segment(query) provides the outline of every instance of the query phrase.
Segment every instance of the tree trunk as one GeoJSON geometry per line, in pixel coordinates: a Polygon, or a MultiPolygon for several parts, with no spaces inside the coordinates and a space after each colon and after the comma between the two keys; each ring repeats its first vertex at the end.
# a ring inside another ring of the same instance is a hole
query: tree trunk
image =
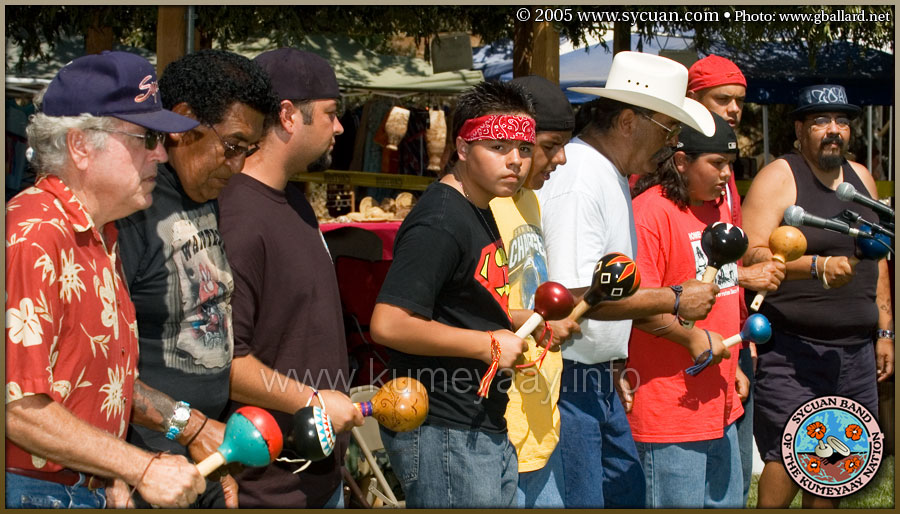
{"type": "Polygon", "coordinates": [[[631,51],[631,24],[628,22],[614,22],[613,51],[615,54],[621,51],[631,51]]]}
{"type": "Polygon", "coordinates": [[[534,22],[530,20],[525,22],[515,21],[513,76],[539,75],[556,83],[559,83],[559,33],[550,22],[534,22]]]}

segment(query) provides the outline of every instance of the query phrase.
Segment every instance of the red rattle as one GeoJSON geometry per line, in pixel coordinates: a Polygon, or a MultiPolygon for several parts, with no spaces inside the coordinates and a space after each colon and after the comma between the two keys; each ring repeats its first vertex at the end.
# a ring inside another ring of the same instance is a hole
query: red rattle
{"type": "MultiPolygon", "coordinates": [[[[535,292],[534,303],[534,312],[516,332],[517,336],[521,338],[525,337],[547,320],[558,320],[567,317],[574,307],[574,298],[570,291],[559,283],[549,281],[540,285],[535,292]]],[[[548,342],[540,356],[534,361],[515,366],[518,370],[535,366],[540,367],[548,351],[550,342],[548,342]]],[[[552,340],[552,330],[549,336],[552,340]]]]}
{"type": "Polygon", "coordinates": [[[223,442],[215,452],[197,465],[198,469],[203,476],[207,476],[223,464],[237,462],[249,467],[261,467],[270,464],[281,453],[283,442],[282,431],[270,413],[261,408],[252,406],[245,406],[238,409],[228,420],[226,424],[223,442]]]}

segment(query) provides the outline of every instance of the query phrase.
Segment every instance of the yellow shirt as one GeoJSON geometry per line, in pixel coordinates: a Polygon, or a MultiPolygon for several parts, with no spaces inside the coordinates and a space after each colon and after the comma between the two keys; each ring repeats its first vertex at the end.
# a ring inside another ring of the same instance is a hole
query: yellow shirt
{"type": "MultiPolygon", "coordinates": [[[[560,416],[557,407],[562,368],[561,352],[548,352],[538,374],[516,373],[514,382],[509,391],[509,400],[506,415],[510,440],[517,449],[519,472],[529,472],[543,468],[558,443],[560,430],[560,416]]],[[[540,208],[534,191],[522,188],[511,198],[495,198],[490,204],[509,258],[510,309],[532,309],[536,287],[548,279],[546,256],[543,237],[540,227],[540,208]]],[[[539,357],[544,348],[537,347],[532,337],[527,336],[529,347],[524,359],[529,362],[539,357]]]]}

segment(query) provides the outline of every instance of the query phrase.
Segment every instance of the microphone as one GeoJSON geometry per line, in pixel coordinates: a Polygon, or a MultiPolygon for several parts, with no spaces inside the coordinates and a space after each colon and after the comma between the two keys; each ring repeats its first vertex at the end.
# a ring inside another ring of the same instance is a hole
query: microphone
{"type": "Polygon", "coordinates": [[[863,218],[856,212],[849,210],[844,210],[839,216],[849,223],[854,223],[858,222],[869,227],[876,232],[883,234],[891,238],[895,238],[894,232],[882,226],[877,223],[871,222],[863,218]]]}
{"type": "Polygon", "coordinates": [[[846,182],[842,182],[837,188],[835,192],[837,197],[841,200],[854,202],[867,207],[877,212],[881,218],[882,215],[888,218],[892,223],[894,219],[894,211],[889,207],[873,199],[858,193],[854,186],[846,182]]]}
{"type": "Polygon", "coordinates": [[[784,211],[784,220],[788,225],[796,227],[803,225],[827,230],[847,235],[856,238],[873,238],[872,234],[868,234],[850,226],[846,223],[838,220],[828,219],[806,213],[802,207],[793,204],[784,211]]]}

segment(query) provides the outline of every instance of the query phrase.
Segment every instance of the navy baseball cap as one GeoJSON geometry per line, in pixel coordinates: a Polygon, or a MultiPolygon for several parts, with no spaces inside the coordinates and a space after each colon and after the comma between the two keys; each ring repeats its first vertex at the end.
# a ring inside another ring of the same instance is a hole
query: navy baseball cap
{"type": "Polygon", "coordinates": [[[316,54],[309,52],[287,47],[265,52],[257,56],[254,60],[270,77],[273,89],[280,100],[302,101],[307,100],[335,99],[340,97],[340,89],[333,69],[327,60],[316,54]]]}
{"type": "Polygon", "coordinates": [[[197,126],[199,121],[163,109],[155,70],[147,60],[135,54],[119,51],[105,51],[100,54],[86,55],[73,60],[61,69],[50,83],[44,95],[41,110],[45,114],[51,116],[76,116],[87,113],[96,116],[111,116],[156,131],[170,133],[185,132],[197,126]]]}

